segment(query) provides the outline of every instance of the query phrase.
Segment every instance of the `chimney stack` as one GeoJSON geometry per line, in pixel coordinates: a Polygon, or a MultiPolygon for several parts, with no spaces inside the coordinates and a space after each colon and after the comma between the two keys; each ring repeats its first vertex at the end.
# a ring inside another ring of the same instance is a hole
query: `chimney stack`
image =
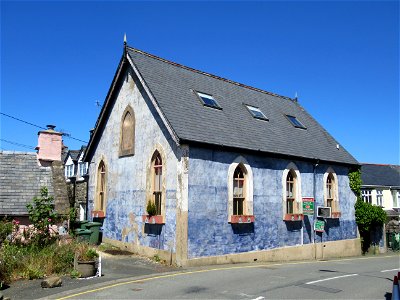
{"type": "Polygon", "coordinates": [[[61,154],[63,145],[62,140],[62,133],[55,131],[55,125],[47,125],[47,130],[39,131],[38,134],[38,145],[35,149],[37,150],[37,158],[40,165],[44,166],[48,166],[54,161],[61,161],[61,154]]]}

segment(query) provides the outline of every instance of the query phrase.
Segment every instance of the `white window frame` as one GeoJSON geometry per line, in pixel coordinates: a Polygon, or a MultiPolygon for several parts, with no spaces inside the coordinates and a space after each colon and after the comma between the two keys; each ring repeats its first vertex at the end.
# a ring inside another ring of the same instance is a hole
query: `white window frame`
{"type": "Polygon", "coordinates": [[[284,221],[287,214],[287,199],[286,191],[287,177],[289,172],[292,171],[295,173],[295,179],[294,177],[295,183],[295,198],[293,208],[293,215],[303,214],[302,208],[301,179],[301,175],[299,170],[297,166],[292,162],[290,162],[287,166],[283,172],[282,177],[282,207],[283,217],[284,221]]]}
{"type": "Polygon", "coordinates": [[[71,165],[65,165],[65,177],[68,178],[72,177],[74,174],[74,164],[69,164],[71,165]]]}
{"type": "Polygon", "coordinates": [[[377,189],[376,192],[376,201],[378,206],[384,207],[383,202],[383,190],[379,189],[377,189]]]}
{"type": "Polygon", "coordinates": [[[370,189],[362,189],[361,193],[362,195],[362,199],[364,202],[372,204],[372,190],[370,189]]]}

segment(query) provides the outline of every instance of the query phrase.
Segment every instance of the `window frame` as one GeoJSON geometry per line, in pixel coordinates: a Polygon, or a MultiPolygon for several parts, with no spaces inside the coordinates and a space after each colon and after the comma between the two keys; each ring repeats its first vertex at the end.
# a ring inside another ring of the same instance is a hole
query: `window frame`
{"type": "Polygon", "coordinates": [[[266,116],[261,110],[260,108],[255,106],[244,103],[244,105],[253,118],[260,120],[266,121],[270,121],[269,120],[266,116]],[[252,109],[256,110],[258,112],[262,115],[262,117],[256,116],[253,111],[252,109]]]}
{"type": "Polygon", "coordinates": [[[337,218],[341,217],[340,202],[339,196],[338,179],[336,172],[331,168],[333,167],[329,167],[326,171],[323,177],[323,182],[324,202],[324,206],[326,207],[330,207],[331,209],[331,214],[332,218],[337,218]],[[329,191],[328,184],[330,187],[332,195],[329,195],[329,191]],[[329,204],[329,200],[332,202],[330,206],[329,204]],[[330,183],[328,182],[330,179],[330,183]]]}
{"type": "Polygon", "coordinates": [[[362,189],[361,192],[362,201],[366,202],[367,203],[372,204],[372,189],[362,189]],[[369,202],[368,200],[369,198],[369,202]]]}
{"type": "Polygon", "coordinates": [[[295,128],[299,128],[305,130],[308,128],[295,116],[287,114],[285,114],[285,116],[288,120],[295,128]],[[297,124],[293,121],[295,120],[297,123],[297,124]]]}
{"type": "Polygon", "coordinates": [[[253,223],[255,219],[253,212],[253,173],[251,167],[243,156],[239,156],[231,163],[228,169],[228,174],[227,178],[228,186],[228,223],[253,223]],[[242,192],[241,197],[235,197],[234,192],[235,184],[235,175],[238,167],[242,173],[243,177],[238,180],[243,182],[242,188],[242,192]],[[242,201],[242,207],[241,211],[235,208],[235,199],[237,199],[236,201],[242,201]],[[243,214],[237,214],[241,212],[243,214]]]}
{"type": "Polygon", "coordinates": [[[120,128],[119,149],[119,157],[122,157],[131,156],[135,154],[135,134],[136,120],[134,112],[131,106],[127,105],[122,115],[120,123],[120,128]],[[130,114],[132,123],[131,128],[126,128],[124,127],[124,123],[128,114],[130,114]],[[125,146],[124,142],[125,138],[130,136],[132,139],[132,144],[129,146],[125,146]]]}
{"type": "Polygon", "coordinates": [[[284,221],[300,221],[304,219],[302,207],[301,184],[301,175],[299,170],[296,165],[291,161],[287,166],[282,173],[282,217],[284,221]],[[292,184],[292,197],[288,197],[288,187],[292,184]],[[289,210],[289,204],[288,199],[290,199],[292,206],[292,210],[289,210]],[[289,181],[288,180],[290,174],[293,180],[289,181]]]}
{"type": "Polygon", "coordinates": [[[107,166],[104,160],[105,159],[101,159],[97,167],[96,182],[96,196],[94,206],[94,211],[98,212],[101,211],[104,217],[106,215],[107,199],[107,166]]]}
{"type": "Polygon", "coordinates": [[[195,90],[193,90],[193,91],[197,97],[200,102],[201,102],[203,106],[208,107],[215,109],[222,110],[222,108],[219,104],[218,102],[213,95],[206,93],[195,90]],[[204,98],[211,97],[208,99],[210,99],[216,104],[214,105],[209,104],[204,101],[202,96],[199,94],[201,94],[207,97],[204,98]]]}
{"type": "Polygon", "coordinates": [[[383,202],[383,190],[381,189],[377,189],[376,192],[376,200],[377,206],[384,207],[383,202]]]}

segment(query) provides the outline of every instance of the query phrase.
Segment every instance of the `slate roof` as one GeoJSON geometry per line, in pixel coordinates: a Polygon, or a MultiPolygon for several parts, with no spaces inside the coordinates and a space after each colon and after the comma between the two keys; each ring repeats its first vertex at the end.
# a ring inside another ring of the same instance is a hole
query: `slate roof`
{"type": "Polygon", "coordinates": [[[41,167],[38,165],[36,153],[24,152],[0,151],[0,215],[17,215],[21,216],[27,214],[26,204],[32,202],[33,197],[40,195],[40,188],[43,186],[47,186],[51,195],[53,192],[52,172],[51,167],[41,167]]]}
{"type": "MultiPolygon", "coordinates": [[[[231,81],[220,77],[199,71],[155,56],[127,46],[127,54],[147,86],[170,127],[176,135],[180,143],[186,143],[195,142],[232,148],[258,151],[280,155],[303,158],[316,159],[347,164],[358,164],[357,160],[341,146],[337,149],[338,142],[325,130],[293,99],[231,81]],[[203,105],[194,91],[200,92],[212,95],[223,109],[214,109],[203,105]],[[269,121],[254,119],[243,104],[251,105],[259,108],[265,114],[269,121]],[[308,129],[295,128],[285,116],[290,115],[297,117],[308,129]]],[[[91,145],[92,140],[98,133],[96,129],[88,147],[88,152],[92,152],[91,145]]]]}
{"type": "Polygon", "coordinates": [[[363,186],[375,186],[396,187],[400,187],[400,165],[390,165],[368,164],[361,164],[361,177],[363,186]]]}

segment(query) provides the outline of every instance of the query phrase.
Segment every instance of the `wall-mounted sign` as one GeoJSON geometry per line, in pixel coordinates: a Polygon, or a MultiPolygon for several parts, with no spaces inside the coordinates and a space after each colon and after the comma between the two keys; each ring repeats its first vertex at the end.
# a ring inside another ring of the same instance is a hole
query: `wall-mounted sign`
{"type": "Polygon", "coordinates": [[[317,217],[326,218],[331,218],[331,207],[324,207],[318,206],[317,209],[317,217]]]}
{"type": "Polygon", "coordinates": [[[314,231],[319,232],[324,232],[324,228],[325,222],[322,220],[316,220],[314,223],[314,231]]]}
{"type": "Polygon", "coordinates": [[[306,215],[314,215],[314,198],[310,197],[304,197],[302,198],[303,206],[303,214],[306,215]]]}

